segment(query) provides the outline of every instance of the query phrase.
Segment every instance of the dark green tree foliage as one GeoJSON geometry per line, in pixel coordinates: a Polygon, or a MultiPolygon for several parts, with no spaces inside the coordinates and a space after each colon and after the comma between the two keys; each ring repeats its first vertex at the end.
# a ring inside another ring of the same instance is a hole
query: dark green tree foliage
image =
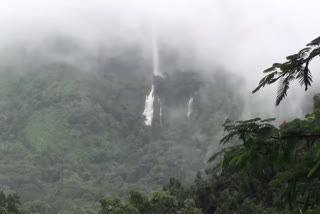
{"type": "Polygon", "coordinates": [[[286,57],[287,61],[283,63],[275,63],[269,68],[265,70],[266,76],[261,79],[257,88],[252,92],[254,93],[264,86],[272,84],[279,80],[278,92],[276,101],[276,105],[279,105],[282,100],[287,96],[287,92],[289,88],[290,82],[293,80],[298,80],[301,85],[305,87],[306,91],[310,85],[311,87],[312,79],[312,75],[309,66],[310,62],[316,57],[320,55],[320,36],[309,43],[306,48],[304,48],[297,53],[286,57]]]}
{"type": "MultiPolygon", "coordinates": [[[[228,116],[235,116],[240,110],[225,76],[215,75],[214,84],[194,72],[177,73],[167,74],[167,80],[155,78],[156,92],[165,106],[164,111],[171,112],[170,108],[182,110],[184,119],[166,123],[164,128],[155,125],[151,130],[143,125],[141,115],[145,96],[152,82],[142,76],[140,71],[129,72],[130,68],[141,69],[138,56],[131,57],[134,51],[124,55],[123,59],[112,59],[108,62],[99,64],[99,72],[85,73],[70,65],[55,63],[34,66],[31,59],[27,74],[3,72],[0,87],[0,132],[1,148],[0,169],[8,173],[0,175],[0,182],[20,191],[25,199],[29,201],[26,205],[33,213],[74,213],[89,214],[96,213],[98,198],[107,193],[125,197],[127,188],[132,185],[147,189],[160,187],[170,175],[177,176],[185,182],[195,175],[194,171],[203,168],[203,156],[207,153],[208,143],[217,139],[221,120],[228,116]],[[190,96],[195,96],[194,113],[191,124],[185,117],[185,107],[190,96]]],[[[185,188],[178,179],[172,179],[161,189],[149,194],[133,189],[129,191],[127,202],[116,197],[106,197],[100,200],[102,214],[227,214],[238,213],[242,214],[261,213],[269,214],[284,213],[305,214],[320,213],[320,95],[314,97],[314,111],[303,119],[296,119],[276,127],[273,119],[262,120],[258,118],[242,121],[225,120],[223,125],[226,134],[220,141],[224,146],[222,150],[211,157],[209,161],[216,161],[214,166],[209,168],[203,173],[199,172],[191,186],[185,188]]],[[[320,54],[320,37],[310,43],[297,54],[288,57],[285,63],[276,63],[264,72],[268,74],[261,80],[254,92],[265,86],[280,81],[276,105],[286,96],[291,81],[297,79],[307,90],[313,80],[308,66],[313,59],[320,54]]],[[[20,209],[20,202],[17,196],[0,193],[0,214],[19,213],[28,213],[20,209]]],[[[77,49],[77,46],[63,44],[68,40],[58,42],[58,51],[70,53],[77,49]]],[[[173,117],[178,111],[172,111],[168,118],[173,117]]]]}
{"type": "Polygon", "coordinates": [[[45,201],[36,200],[35,201],[29,202],[24,204],[25,207],[33,214],[48,214],[52,213],[54,209],[47,203],[43,202],[45,201]]]}
{"type": "Polygon", "coordinates": [[[190,188],[190,196],[195,201],[198,208],[201,208],[204,214],[219,213],[238,213],[238,212],[247,214],[256,213],[251,210],[265,210],[260,213],[272,213],[272,208],[271,204],[272,202],[270,195],[272,196],[272,192],[269,187],[268,183],[271,172],[270,171],[260,172],[256,170],[252,170],[243,172],[237,170],[233,167],[224,166],[223,172],[219,175],[219,165],[205,171],[205,173],[199,173],[194,183],[190,188]]]}
{"type": "Polygon", "coordinates": [[[0,214],[29,214],[29,212],[25,210],[21,209],[21,205],[19,197],[17,194],[11,194],[7,195],[2,191],[0,191],[0,214]]]}
{"type": "MultiPolygon", "coordinates": [[[[207,213],[319,213],[320,195],[319,191],[320,163],[320,96],[315,96],[313,113],[306,116],[303,120],[297,119],[287,123],[285,122],[278,128],[269,123],[275,119],[262,120],[258,118],[244,121],[237,121],[225,120],[224,128],[227,133],[219,142],[229,145],[211,157],[209,161],[213,161],[220,156],[220,163],[207,173],[208,178],[197,177],[193,193],[199,207],[207,213]],[[229,184],[227,186],[223,185],[218,181],[229,184]],[[246,188],[246,184],[249,184],[250,189],[246,188]]],[[[264,71],[267,75],[260,81],[259,85],[253,92],[257,92],[260,88],[280,80],[276,105],[282,101],[288,92],[290,80],[298,79],[300,84],[305,86],[306,91],[311,84],[312,80],[309,64],[312,59],[320,54],[319,44],[320,36],[307,45],[308,47],[302,50],[297,54],[287,57],[288,61],[282,64],[276,63],[270,68],[264,71]]]]}
{"type": "Polygon", "coordinates": [[[129,193],[128,202],[121,201],[120,199],[112,197],[106,197],[100,201],[102,209],[102,214],[121,213],[128,213],[151,214],[202,214],[201,209],[197,208],[195,203],[192,199],[188,199],[180,206],[178,205],[177,198],[168,191],[163,190],[159,190],[152,193],[150,197],[146,196],[142,191],[134,190],[130,190],[129,193]]]}
{"type": "Polygon", "coordinates": [[[129,191],[129,195],[128,202],[134,206],[141,214],[146,214],[150,211],[151,207],[148,197],[141,191],[133,189],[130,189],[129,191]]]}
{"type": "Polygon", "coordinates": [[[178,212],[178,214],[202,214],[202,213],[201,209],[197,208],[195,203],[193,199],[187,199],[184,201],[184,205],[183,208],[181,208],[178,212]]]}
{"type": "Polygon", "coordinates": [[[306,116],[305,120],[296,119],[290,122],[283,124],[278,128],[276,128],[265,120],[257,119],[235,122],[228,120],[225,122],[224,127],[228,134],[220,142],[225,143],[236,137],[243,143],[229,148],[224,153],[224,164],[228,167],[235,167],[246,172],[255,168],[264,171],[268,170],[272,172],[268,180],[270,187],[274,191],[273,204],[278,210],[282,212],[287,210],[294,213],[304,212],[319,209],[320,199],[320,195],[319,191],[320,187],[320,125],[319,104],[317,103],[318,97],[316,97],[314,113],[306,116]]]}
{"type": "Polygon", "coordinates": [[[166,213],[181,214],[201,214],[224,213],[229,214],[238,213],[245,214],[258,213],[273,214],[277,213],[275,209],[272,209],[272,197],[273,192],[268,184],[269,179],[264,175],[270,175],[271,172],[258,173],[256,170],[242,172],[227,166],[221,175],[217,175],[217,167],[206,170],[206,174],[199,173],[194,183],[189,187],[182,187],[180,183],[175,179],[171,178],[168,184],[163,186],[163,189],[150,194],[149,198],[144,192],[136,190],[130,190],[127,202],[123,201],[120,203],[128,203],[135,207],[139,213],[162,214],[166,213]]]}
{"type": "Polygon", "coordinates": [[[174,196],[177,198],[179,206],[181,206],[182,207],[184,205],[185,201],[190,195],[189,191],[182,185],[180,181],[175,178],[170,178],[168,184],[167,184],[163,186],[163,190],[168,191],[174,196]]]}
{"type": "Polygon", "coordinates": [[[152,209],[150,213],[157,214],[167,213],[170,214],[174,214],[177,212],[178,208],[178,206],[176,198],[174,196],[170,195],[170,192],[166,191],[157,191],[153,193],[150,201],[152,209]]]}
{"type": "MultiPolygon", "coordinates": [[[[227,146],[211,157],[209,161],[213,161],[220,156],[220,163],[207,172],[206,177],[199,175],[195,182],[191,196],[195,198],[197,205],[203,209],[205,213],[305,213],[320,213],[320,179],[320,95],[314,97],[314,108],[312,114],[306,115],[305,119],[296,119],[288,123],[284,121],[278,128],[271,123],[274,119],[261,120],[260,118],[235,122],[227,119],[223,125],[227,134],[219,141],[227,146]]],[[[280,80],[276,105],[280,103],[286,95],[289,88],[289,82],[297,78],[301,85],[305,86],[306,91],[311,84],[312,80],[309,64],[312,59],[320,54],[319,44],[320,37],[311,42],[308,46],[297,54],[287,57],[288,61],[282,64],[276,63],[269,69],[265,70],[267,76],[262,79],[254,92],[258,91],[262,87],[280,80]]]]}
{"type": "Polygon", "coordinates": [[[102,213],[105,214],[125,214],[123,213],[130,214],[138,214],[138,212],[136,208],[130,204],[125,202],[122,202],[120,199],[112,197],[106,197],[100,201],[102,208],[102,213]]]}
{"type": "MultiPolygon", "coordinates": [[[[296,119],[290,122],[285,121],[279,126],[274,125],[275,118],[263,120],[258,118],[242,121],[234,121],[226,119],[223,125],[226,134],[220,141],[224,146],[222,150],[211,157],[209,161],[213,161],[220,157],[220,161],[203,173],[198,174],[192,186],[187,188],[183,187],[177,179],[170,179],[168,184],[164,186],[162,190],[155,192],[149,199],[138,191],[132,191],[129,197],[129,202],[135,206],[140,213],[178,213],[231,214],[235,213],[244,214],[258,213],[271,214],[303,214],[320,213],[320,102],[320,95],[314,97],[314,106],[313,113],[308,115],[303,119],[296,119]]],[[[297,54],[289,57],[287,62],[282,64],[277,63],[265,71],[268,75],[262,80],[254,92],[267,85],[280,80],[276,105],[278,105],[286,95],[291,80],[298,79],[307,91],[312,81],[308,63],[316,56],[320,54],[319,50],[320,36],[297,54]]]]}

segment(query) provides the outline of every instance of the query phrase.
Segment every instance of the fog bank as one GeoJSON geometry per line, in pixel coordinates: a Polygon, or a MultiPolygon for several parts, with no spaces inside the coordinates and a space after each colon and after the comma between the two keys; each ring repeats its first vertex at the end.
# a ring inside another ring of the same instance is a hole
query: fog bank
{"type": "MultiPolygon", "coordinates": [[[[87,49],[88,55],[96,53],[100,46],[109,47],[110,52],[114,51],[111,47],[121,44],[140,44],[148,55],[148,48],[151,44],[151,28],[156,28],[160,45],[169,47],[188,58],[192,57],[193,62],[201,71],[209,73],[217,71],[218,67],[242,77],[243,81],[235,83],[235,90],[247,100],[243,118],[261,115],[285,118],[295,115],[303,115],[303,109],[301,105],[304,95],[303,88],[289,90],[289,96],[278,109],[274,107],[276,92],[275,87],[267,87],[255,95],[251,95],[252,89],[258,84],[258,80],[263,76],[262,71],[276,62],[283,62],[286,56],[299,51],[307,43],[320,34],[320,30],[313,26],[320,18],[318,11],[320,2],[316,0],[309,0],[303,1],[293,0],[275,1],[234,0],[226,1],[220,0],[184,1],[180,0],[170,1],[131,0],[103,1],[93,0],[89,1],[79,0],[62,1],[32,0],[22,2],[17,0],[6,0],[0,2],[0,47],[7,47],[18,42],[28,44],[38,44],[45,43],[45,39],[51,36],[58,35],[69,36],[78,41],[87,49]],[[286,109],[289,104],[290,110],[286,109]]],[[[314,71],[315,86],[311,88],[309,93],[314,93],[318,91],[317,76],[314,71]]]]}

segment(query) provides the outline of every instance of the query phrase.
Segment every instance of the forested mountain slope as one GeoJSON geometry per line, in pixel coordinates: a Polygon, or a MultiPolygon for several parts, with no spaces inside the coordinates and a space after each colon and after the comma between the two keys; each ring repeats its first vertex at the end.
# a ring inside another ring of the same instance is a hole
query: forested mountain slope
{"type": "MultiPolygon", "coordinates": [[[[127,200],[122,200],[118,198],[107,196],[100,200],[103,214],[124,213],[136,214],[145,213],[160,214],[164,213],[181,214],[250,214],[254,213],[275,214],[320,214],[320,179],[320,94],[315,94],[313,101],[313,111],[303,118],[285,121],[278,125],[275,118],[262,119],[258,117],[242,121],[234,121],[227,118],[223,125],[225,132],[225,136],[221,138],[220,143],[225,146],[218,152],[211,156],[209,162],[219,160],[202,173],[198,173],[193,184],[186,188],[177,180],[172,178],[163,188],[148,194],[133,189],[129,190],[129,196],[127,200]]],[[[288,56],[284,63],[276,63],[270,68],[263,71],[266,75],[260,82],[258,86],[253,92],[260,90],[264,86],[278,82],[276,105],[280,104],[286,96],[291,81],[297,80],[307,91],[313,81],[312,72],[308,66],[312,59],[320,55],[320,36],[311,42],[296,54],[288,56]]]]}
{"type": "Polygon", "coordinates": [[[74,213],[84,209],[88,213],[96,213],[99,199],[106,195],[125,196],[129,187],[136,187],[143,190],[149,190],[160,187],[167,182],[169,177],[176,177],[185,182],[192,181],[197,171],[206,167],[207,158],[219,147],[216,143],[221,136],[221,123],[227,117],[236,118],[241,110],[241,100],[232,92],[231,85],[225,75],[219,74],[219,70],[209,77],[200,70],[183,70],[179,64],[169,64],[165,79],[153,78],[150,65],[146,64],[135,47],[129,47],[114,57],[104,57],[103,53],[96,57],[83,54],[81,48],[69,41],[57,40],[52,46],[48,45],[47,49],[13,49],[1,60],[0,83],[0,172],[0,182],[2,189],[9,192],[16,191],[20,196],[26,207],[35,213],[74,213]],[[150,89],[153,80],[156,86],[155,95],[161,99],[163,110],[163,124],[159,124],[159,104],[155,102],[154,122],[152,127],[145,126],[142,115],[145,97],[150,89]],[[194,98],[192,114],[187,118],[188,104],[190,97],[194,98]]]}

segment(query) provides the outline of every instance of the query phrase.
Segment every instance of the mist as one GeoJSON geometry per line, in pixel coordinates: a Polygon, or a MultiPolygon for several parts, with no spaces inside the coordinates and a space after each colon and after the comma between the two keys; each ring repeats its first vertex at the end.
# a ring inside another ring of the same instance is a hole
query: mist
{"type": "Polygon", "coordinates": [[[320,35],[320,29],[314,26],[320,18],[320,2],[316,0],[271,0],[267,1],[237,0],[81,0],[57,1],[41,0],[2,0],[0,5],[0,172],[0,189],[18,193],[26,207],[35,213],[78,213],[78,208],[92,210],[84,213],[98,213],[100,199],[107,195],[114,195],[125,198],[131,186],[146,191],[157,189],[167,182],[169,177],[177,177],[184,184],[192,184],[198,172],[214,165],[206,161],[215,153],[221,151],[220,139],[225,133],[221,125],[228,116],[233,120],[244,120],[256,117],[267,118],[276,116],[275,127],[283,121],[299,118],[312,111],[312,96],[320,91],[319,83],[320,76],[316,71],[320,66],[320,62],[314,60],[310,66],[313,76],[313,84],[306,93],[298,83],[291,84],[287,96],[279,107],[275,106],[277,84],[263,88],[253,95],[252,91],[263,76],[263,71],[276,62],[284,62],[286,56],[296,53],[312,40],[320,35]],[[144,121],[143,115],[149,117],[149,121],[144,121]],[[45,208],[48,212],[42,212],[40,208],[45,208]]]}
{"type": "MultiPolygon", "coordinates": [[[[101,46],[108,47],[111,54],[116,55],[121,44],[137,44],[143,47],[144,55],[150,54],[151,38],[151,29],[155,28],[160,45],[169,47],[187,59],[193,58],[193,63],[202,72],[215,72],[217,67],[221,67],[225,70],[244,79],[237,84],[239,95],[247,99],[242,118],[256,116],[262,114],[268,116],[288,117],[292,115],[304,115],[301,108],[302,88],[292,90],[283,105],[296,106],[289,112],[283,113],[280,107],[275,109],[274,104],[276,87],[268,87],[251,96],[251,92],[262,76],[262,71],[274,63],[283,61],[287,55],[297,52],[320,33],[312,23],[320,19],[317,9],[320,3],[316,0],[300,1],[253,1],[247,0],[239,2],[235,0],[226,2],[218,0],[212,1],[145,1],[141,0],[131,1],[127,0],[113,1],[41,1],[31,0],[26,2],[14,1],[1,1],[0,6],[0,48],[10,48],[14,44],[21,43],[29,47],[45,45],[46,38],[58,35],[68,36],[81,43],[82,47],[86,49],[88,56],[96,55],[101,46]],[[255,105],[255,111],[249,106],[255,105]]],[[[315,93],[319,87],[315,86],[308,93],[315,93]]],[[[190,62],[180,62],[187,67],[190,62]]]]}

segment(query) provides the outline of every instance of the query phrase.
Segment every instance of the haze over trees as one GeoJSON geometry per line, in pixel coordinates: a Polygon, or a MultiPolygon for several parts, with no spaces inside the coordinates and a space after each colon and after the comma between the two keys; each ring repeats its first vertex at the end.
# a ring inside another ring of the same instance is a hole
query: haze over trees
{"type": "Polygon", "coordinates": [[[318,33],[309,20],[319,20],[319,2],[277,1],[186,1],[108,0],[74,1],[29,1],[24,2],[0,1],[0,214],[234,214],[264,213],[269,214],[320,214],[320,93],[310,100],[311,92],[317,91],[318,80],[312,66],[320,52],[320,37],[313,40],[296,54],[288,56],[285,62],[274,64],[264,71],[264,76],[256,86],[256,72],[279,57],[299,47],[306,38],[318,33]],[[151,97],[152,126],[145,123],[144,110],[146,94],[151,97]],[[268,104],[273,87],[261,88],[279,84],[275,99],[277,108],[268,104]],[[298,82],[309,93],[301,96],[293,85],[298,82]],[[256,96],[250,96],[252,88],[256,96]],[[307,112],[305,106],[313,106],[307,112]],[[295,96],[287,97],[290,92],[295,96]]]}
{"type": "MultiPolygon", "coordinates": [[[[228,145],[219,152],[213,155],[208,161],[211,162],[220,157],[219,162],[206,170],[204,174],[199,173],[192,186],[186,189],[176,179],[170,179],[169,184],[164,186],[161,191],[153,194],[166,194],[165,190],[173,197],[171,203],[165,201],[170,198],[162,199],[162,203],[166,204],[166,210],[159,213],[239,213],[243,214],[258,213],[320,213],[320,113],[320,94],[314,96],[313,105],[313,112],[306,115],[305,119],[296,119],[289,122],[285,121],[278,127],[271,123],[276,118],[264,119],[256,118],[244,121],[234,121],[226,119],[223,125],[226,135],[220,140],[221,144],[228,145]]],[[[308,48],[304,49],[297,54],[287,57],[288,62],[281,64],[274,64],[272,68],[265,70],[266,74],[273,71],[261,80],[258,87],[254,92],[258,91],[262,87],[267,84],[271,84],[282,78],[279,84],[277,100],[277,105],[283,100],[288,89],[287,78],[291,81],[295,78],[307,89],[312,80],[311,72],[307,67],[312,58],[320,54],[320,37],[308,44],[308,48]]],[[[138,213],[145,213],[145,209],[150,209],[146,213],[158,213],[161,209],[152,204],[143,193],[131,190],[129,196],[127,205],[138,213]],[[134,203],[135,197],[141,199],[142,203],[134,203]]],[[[112,213],[112,209],[106,209],[110,203],[111,198],[104,198],[101,202],[104,214],[112,213]]]]}
{"type": "MultiPolygon", "coordinates": [[[[0,140],[1,171],[6,172],[0,174],[0,183],[6,189],[15,191],[21,196],[24,206],[34,213],[82,212],[95,213],[99,208],[99,200],[105,195],[110,194],[126,198],[128,189],[132,187],[147,191],[159,188],[171,177],[176,177],[184,183],[192,183],[197,171],[205,168],[207,159],[213,150],[219,149],[212,147],[212,142],[216,141],[222,136],[221,121],[228,116],[234,119],[241,111],[241,100],[232,91],[226,76],[218,73],[207,76],[195,70],[185,70],[178,64],[171,64],[162,59],[163,69],[168,71],[164,65],[170,64],[172,72],[167,73],[166,79],[156,79],[156,96],[162,100],[163,124],[160,126],[158,101],[154,105],[154,119],[152,128],[144,126],[143,119],[144,98],[150,89],[151,79],[145,72],[151,73],[151,67],[139,54],[140,50],[133,46],[121,47],[122,53],[114,58],[105,57],[102,50],[98,58],[86,60],[86,67],[73,63],[72,56],[84,54],[78,44],[71,39],[62,37],[48,40],[47,55],[37,55],[42,49],[35,49],[34,54],[26,54],[11,49],[11,61],[4,61],[0,64],[4,69],[0,74],[0,140]],[[190,96],[194,97],[193,113],[187,118],[188,104],[190,96]],[[61,50],[68,62],[51,56],[59,56],[61,50]]],[[[174,61],[171,55],[170,60],[174,61]]]]}

